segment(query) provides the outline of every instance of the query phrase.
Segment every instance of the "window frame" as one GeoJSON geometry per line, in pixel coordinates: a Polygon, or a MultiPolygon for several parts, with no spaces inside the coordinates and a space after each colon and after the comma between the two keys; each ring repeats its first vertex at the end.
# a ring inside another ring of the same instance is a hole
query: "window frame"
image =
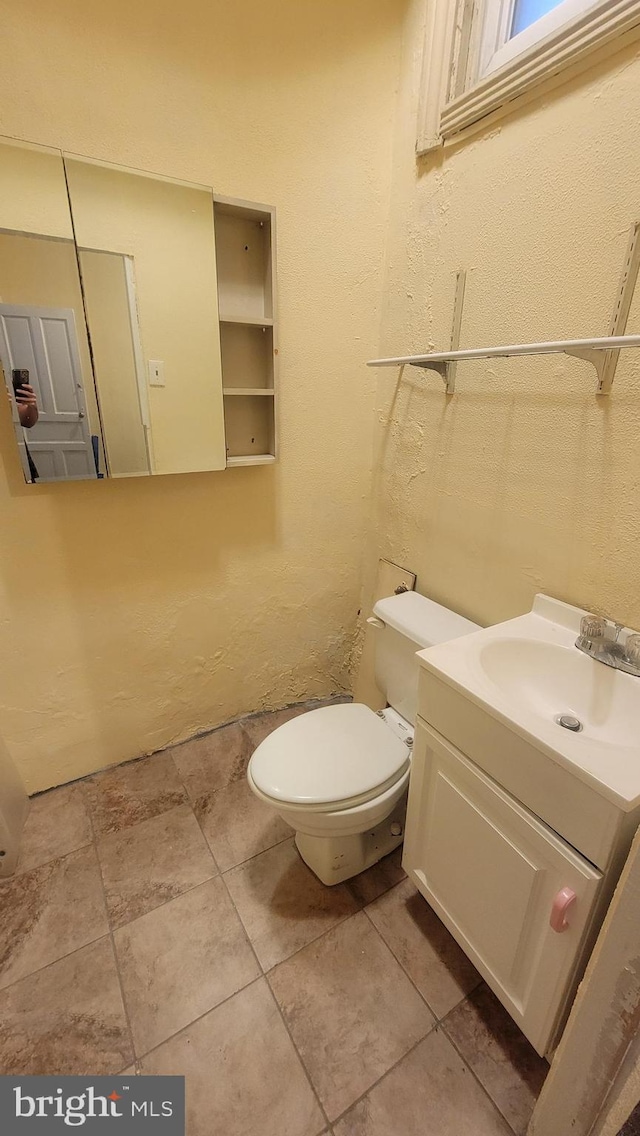
{"type": "Polygon", "coordinates": [[[547,25],[548,17],[568,14],[567,0],[491,54],[486,44],[498,44],[512,10],[513,0],[427,0],[422,82],[418,121],[417,152],[428,153],[485,117],[508,106],[520,105],[541,85],[559,85],[565,80],[568,67],[575,74],[589,67],[595,54],[608,55],[640,37],[640,0],[599,0],[558,25],[558,19],[547,25]],[[493,29],[483,34],[486,25],[485,14],[489,3],[495,3],[493,29]],[[529,36],[527,46],[521,38],[538,25],[537,34],[529,36]],[[481,66],[487,67],[486,74],[481,74],[481,66]],[[510,44],[518,49],[506,51],[510,44]]]}

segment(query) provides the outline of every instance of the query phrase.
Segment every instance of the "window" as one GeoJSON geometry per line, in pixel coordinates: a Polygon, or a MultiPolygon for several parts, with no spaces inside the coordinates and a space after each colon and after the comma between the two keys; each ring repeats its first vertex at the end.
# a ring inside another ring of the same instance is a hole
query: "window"
{"type": "Polygon", "coordinates": [[[431,150],[473,123],[522,96],[541,83],[561,82],[565,67],[587,66],[595,52],[614,42],[618,46],[640,35],[640,0],[427,0],[424,67],[418,141],[418,152],[431,150]]]}
{"type": "Polygon", "coordinates": [[[510,30],[509,37],[515,36],[547,14],[558,7],[561,0],[536,2],[536,0],[516,0],[509,23],[510,30]]]}
{"type": "Polygon", "coordinates": [[[483,76],[493,72],[592,6],[593,0],[514,0],[489,0],[485,7],[479,75],[483,76]]]}

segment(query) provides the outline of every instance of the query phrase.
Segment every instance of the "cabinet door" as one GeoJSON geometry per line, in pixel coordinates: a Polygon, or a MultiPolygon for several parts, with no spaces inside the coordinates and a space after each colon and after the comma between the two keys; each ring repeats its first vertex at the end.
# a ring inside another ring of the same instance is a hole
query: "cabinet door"
{"type": "Polygon", "coordinates": [[[574,976],[579,954],[602,877],[594,867],[461,754],[420,722],[416,731],[403,864],[411,878],[457,940],[539,1053],[545,1053],[574,976]],[[566,929],[554,931],[550,921],[555,908],[575,894],[565,916],[566,929]]]}

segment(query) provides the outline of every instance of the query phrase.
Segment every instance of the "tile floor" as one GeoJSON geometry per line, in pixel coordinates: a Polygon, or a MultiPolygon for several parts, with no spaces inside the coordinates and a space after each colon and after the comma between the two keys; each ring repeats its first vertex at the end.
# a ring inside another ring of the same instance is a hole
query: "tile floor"
{"type": "Polygon", "coordinates": [[[522,1136],[547,1070],[403,873],[398,851],[353,881],[328,890],[298,858],[289,828],[250,793],[244,774],[252,749],[277,725],[308,708],[310,704],[249,718],[168,750],[41,795],[32,801],[18,875],[0,885],[0,1073],[173,1073],[187,1076],[188,1136],[492,1136],[522,1136]]]}

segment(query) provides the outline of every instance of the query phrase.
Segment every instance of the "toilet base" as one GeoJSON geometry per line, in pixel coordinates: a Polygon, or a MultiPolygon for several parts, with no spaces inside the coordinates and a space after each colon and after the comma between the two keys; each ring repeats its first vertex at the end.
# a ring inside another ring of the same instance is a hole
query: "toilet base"
{"type": "Polygon", "coordinates": [[[312,836],[296,831],[295,844],[303,860],[323,883],[331,887],[361,873],[387,855],[403,842],[407,797],[405,792],[392,812],[376,826],[362,833],[343,836],[338,835],[312,836]]]}

